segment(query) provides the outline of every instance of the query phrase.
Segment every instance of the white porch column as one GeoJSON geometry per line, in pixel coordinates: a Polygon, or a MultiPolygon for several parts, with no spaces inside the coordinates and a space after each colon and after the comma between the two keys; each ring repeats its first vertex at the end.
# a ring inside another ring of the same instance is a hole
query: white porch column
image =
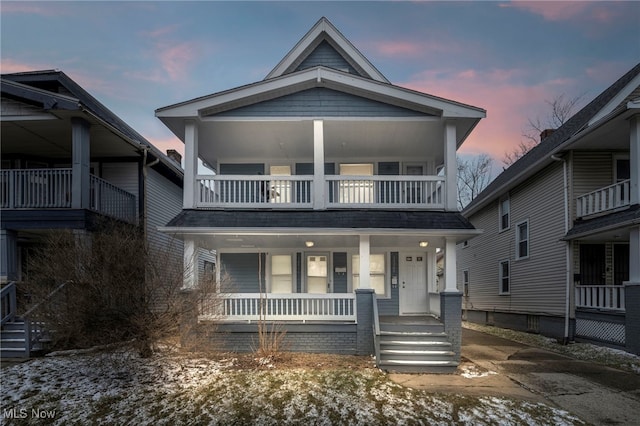
{"type": "Polygon", "coordinates": [[[370,277],[370,235],[360,235],[359,248],[359,288],[363,289],[364,288],[368,289],[371,288],[370,277]]]}
{"type": "Polygon", "coordinates": [[[325,209],[325,173],[324,166],[325,162],[324,149],[324,141],[323,120],[314,120],[313,125],[314,137],[313,135],[314,158],[313,201],[313,208],[316,210],[325,209]]]}
{"type": "Polygon", "coordinates": [[[445,287],[444,292],[458,292],[457,283],[456,260],[456,241],[451,238],[446,238],[445,251],[445,272],[444,276],[445,282],[445,287]]]}
{"type": "Polygon", "coordinates": [[[444,153],[445,155],[445,170],[446,182],[445,209],[448,211],[458,211],[457,200],[457,171],[456,148],[456,128],[453,122],[448,121],[445,125],[444,139],[445,147],[444,153]]]}
{"type": "Polygon", "coordinates": [[[71,119],[72,129],[72,208],[77,209],[90,209],[90,125],[85,119],[75,117],[71,119]]]}
{"type": "MultiPolygon", "coordinates": [[[[196,207],[196,186],[195,178],[198,172],[198,128],[195,120],[185,120],[185,165],[184,172],[183,195],[183,209],[191,209],[196,207]]],[[[185,243],[185,252],[186,250],[186,241],[185,243]]]]}
{"type": "Polygon", "coordinates": [[[640,115],[636,115],[630,118],[630,203],[631,205],[640,203],[640,115]]]}
{"type": "Polygon", "coordinates": [[[184,277],[183,278],[183,289],[195,289],[198,285],[198,273],[197,250],[196,242],[193,238],[185,237],[184,241],[183,262],[184,277]]]}

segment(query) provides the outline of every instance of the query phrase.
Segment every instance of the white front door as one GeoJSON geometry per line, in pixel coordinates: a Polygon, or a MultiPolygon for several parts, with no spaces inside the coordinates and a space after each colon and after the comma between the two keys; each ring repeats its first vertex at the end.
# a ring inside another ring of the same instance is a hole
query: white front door
{"type": "Polygon", "coordinates": [[[425,314],[429,312],[427,281],[427,257],[426,253],[400,253],[399,278],[399,309],[400,315],[425,314]]]}
{"type": "Polygon", "coordinates": [[[326,293],[331,292],[330,285],[328,278],[328,271],[329,267],[328,262],[328,255],[324,254],[306,254],[306,271],[307,293],[326,293]]]}

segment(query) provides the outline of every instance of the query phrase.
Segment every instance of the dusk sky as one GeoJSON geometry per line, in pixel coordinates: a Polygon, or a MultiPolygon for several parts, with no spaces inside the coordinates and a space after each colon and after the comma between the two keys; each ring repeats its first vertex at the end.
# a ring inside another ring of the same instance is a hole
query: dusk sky
{"type": "Polygon", "coordinates": [[[488,118],[482,120],[460,151],[465,154],[489,153],[500,166],[504,153],[519,145],[530,118],[544,118],[550,109],[546,102],[563,93],[568,97],[582,96],[580,108],[640,61],[640,2],[243,2],[0,2],[1,32],[1,73],[8,73],[55,68],[66,73],[127,123],[162,150],[174,147],[183,153],[183,144],[153,115],[156,108],[262,80],[321,17],[326,16],[383,75],[394,84],[486,109],[488,118]]]}

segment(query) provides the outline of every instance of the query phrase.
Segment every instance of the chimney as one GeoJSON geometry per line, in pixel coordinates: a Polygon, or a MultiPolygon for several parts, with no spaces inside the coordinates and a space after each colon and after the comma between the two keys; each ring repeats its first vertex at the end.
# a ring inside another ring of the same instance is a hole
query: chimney
{"type": "Polygon", "coordinates": [[[168,157],[175,161],[178,165],[181,165],[182,156],[181,155],[177,150],[173,149],[168,149],[166,152],[168,157]]]}
{"type": "Polygon", "coordinates": [[[556,129],[544,129],[540,134],[540,141],[542,141],[553,134],[554,133],[556,129]]]}

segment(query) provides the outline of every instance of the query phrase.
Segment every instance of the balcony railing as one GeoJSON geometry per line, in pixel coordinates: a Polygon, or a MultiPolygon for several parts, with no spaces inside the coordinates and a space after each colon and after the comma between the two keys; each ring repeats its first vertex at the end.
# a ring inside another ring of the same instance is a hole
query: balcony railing
{"type": "Polygon", "coordinates": [[[620,311],[625,311],[625,295],[624,286],[576,286],[575,293],[575,303],[577,308],[587,308],[620,311]]]}
{"type": "Polygon", "coordinates": [[[320,207],[345,208],[409,208],[444,209],[445,178],[438,176],[358,176],[326,175],[322,187],[318,188],[312,175],[279,176],[217,175],[215,176],[196,176],[196,206],[200,208],[232,207],[304,208],[320,207]],[[324,201],[318,203],[316,198],[324,201]]]}
{"type": "Polygon", "coordinates": [[[625,180],[615,184],[602,188],[577,197],[576,202],[576,212],[577,218],[582,218],[588,216],[610,211],[630,205],[630,180],[625,180]]]}
{"type": "MultiPolygon", "coordinates": [[[[0,207],[4,209],[34,209],[57,208],[72,208],[72,169],[11,169],[0,171],[0,207]]],[[[90,209],[102,214],[119,219],[134,223],[136,219],[136,196],[125,191],[98,177],[90,175],[90,209]]]]}
{"type": "Polygon", "coordinates": [[[223,321],[244,321],[248,322],[264,320],[269,321],[331,321],[356,322],[356,311],[355,294],[349,293],[310,294],[306,293],[289,294],[231,293],[232,294],[216,295],[214,299],[201,301],[199,319],[213,319],[223,321]]]}

